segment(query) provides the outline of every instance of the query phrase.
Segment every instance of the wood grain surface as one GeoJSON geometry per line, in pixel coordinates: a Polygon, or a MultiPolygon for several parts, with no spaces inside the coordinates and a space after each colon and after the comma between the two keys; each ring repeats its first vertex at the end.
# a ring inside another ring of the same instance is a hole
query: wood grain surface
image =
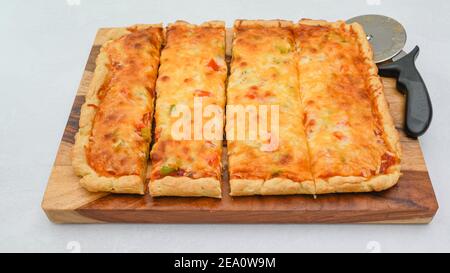
{"type": "MultiPolygon", "coordinates": [[[[133,195],[122,195],[106,193],[91,193],[80,187],[78,177],[74,174],[71,164],[71,150],[77,130],[80,110],[95,68],[95,60],[101,45],[105,40],[104,35],[110,29],[100,29],[97,34],[63,135],[42,203],[42,207],[51,221],[58,223],[92,223],[115,222],[158,223],[429,223],[439,208],[418,141],[406,137],[403,130],[404,97],[396,89],[396,83],[394,79],[383,78],[385,92],[395,124],[401,135],[401,144],[403,152],[402,169],[403,174],[396,186],[384,192],[336,194],[319,195],[315,198],[309,195],[232,197],[228,195],[229,189],[226,174],[224,178],[222,199],[206,198],[166,197],[153,198],[147,194],[143,196],[133,195]]],[[[231,36],[228,30],[227,39],[227,52],[230,53],[231,36]]]]}

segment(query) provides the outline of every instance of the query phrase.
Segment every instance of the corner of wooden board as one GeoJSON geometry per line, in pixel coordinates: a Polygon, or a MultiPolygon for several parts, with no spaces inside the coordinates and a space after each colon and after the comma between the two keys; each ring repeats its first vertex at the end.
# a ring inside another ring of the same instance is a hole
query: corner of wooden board
{"type": "Polygon", "coordinates": [[[48,208],[43,202],[42,206],[41,206],[50,221],[56,224],[81,224],[98,223],[102,223],[104,222],[98,220],[89,218],[84,216],[73,210],[67,210],[48,208]]]}

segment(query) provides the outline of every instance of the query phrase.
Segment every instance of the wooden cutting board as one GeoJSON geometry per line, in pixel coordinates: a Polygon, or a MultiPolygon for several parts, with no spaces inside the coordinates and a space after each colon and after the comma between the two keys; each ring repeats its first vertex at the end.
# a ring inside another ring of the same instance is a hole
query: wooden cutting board
{"type": "MultiPolygon", "coordinates": [[[[222,190],[223,199],[170,197],[153,198],[147,194],[143,196],[133,195],[121,195],[106,193],[90,193],[79,186],[79,178],[74,174],[71,164],[71,150],[78,127],[80,110],[95,68],[95,60],[101,45],[105,40],[105,34],[108,29],[100,29],[97,34],[65,129],[42,203],[42,207],[51,221],[58,223],[140,222],[145,223],[429,223],[439,208],[418,141],[407,138],[403,132],[404,97],[396,89],[396,83],[394,79],[383,78],[386,96],[397,128],[400,132],[403,153],[402,170],[403,175],[397,185],[387,191],[372,193],[359,193],[319,195],[315,198],[307,195],[234,197],[228,196],[229,186],[225,176],[222,190]]],[[[229,30],[227,36],[227,51],[230,52],[231,37],[229,30]]]]}

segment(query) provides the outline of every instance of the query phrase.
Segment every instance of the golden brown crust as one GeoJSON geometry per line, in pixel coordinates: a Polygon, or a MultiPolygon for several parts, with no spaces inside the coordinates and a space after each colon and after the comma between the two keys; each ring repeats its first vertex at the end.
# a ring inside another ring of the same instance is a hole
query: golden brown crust
{"type": "Polygon", "coordinates": [[[226,22],[217,20],[209,21],[205,22],[199,25],[192,24],[188,22],[181,20],[177,20],[177,21],[173,23],[169,23],[167,26],[167,28],[169,28],[177,26],[184,26],[189,28],[206,27],[217,28],[224,29],[225,27],[225,23],[226,22]]]}
{"type": "Polygon", "coordinates": [[[288,20],[278,20],[280,19],[272,20],[249,20],[239,19],[234,21],[234,29],[245,28],[256,28],[254,27],[270,28],[274,27],[275,28],[291,27],[293,26],[293,22],[288,20]]]}
{"type": "Polygon", "coordinates": [[[150,181],[149,186],[149,190],[150,194],[154,197],[161,196],[170,196],[193,197],[198,197],[202,196],[206,197],[221,198],[221,184],[220,180],[210,177],[194,179],[187,177],[179,177],[167,176],[160,179],[150,181]]]}
{"type": "Polygon", "coordinates": [[[292,179],[280,178],[272,178],[267,180],[261,179],[230,179],[230,195],[233,196],[265,195],[282,195],[305,194],[315,194],[316,191],[314,181],[310,180],[306,180],[301,182],[290,180],[292,179]]]}
{"type": "Polygon", "coordinates": [[[123,36],[131,33],[131,30],[140,30],[152,27],[153,28],[158,28],[163,29],[163,25],[161,24],[136,24],[128,27],[122,27],[108,28],[108,29],[104,31],[106,32],[96,39],[96,44],[98,44],[103,45],[108,42],[114,40],[115,40],[123,36]]]}
{"type": "Polygon", "coordinates": [[[386,169],[384,173],[368,177],[358,176],[334,176],[326,178],[315,178],[316,193],[319,194],[339,192],[360,192],[379,191],[387,189],[393,186],[397,183],[400,176],[400,168],[401,151],[398,133],[394,126],[384,94],[383,86],[376,66],[373,60],[373,52],[366,38],[366,35],[363,29],[359,24],[355,23],[348,25],[341,21],[331,23],[320,20],[300,20],[299,24],[311,26],[325,26],[338,29],[339,27],[345,31],[356,33],[358,42],[362,53],[365,64],[369,67],[368,72],[368,83],[374,108],[380,123],[381,122],[384,139],[389,152],[394,153],[398,161],[386,169]]]}
{"type": "Polygon", "coordinates": [[[116,177],[110,177],[100,176],[93,172],[93,173],[82,177],[80,180],[80,184],[86,189],[92,192],[107,192],[129,194],[144,194],[144,189],[143,178],[136,175],[116,177]]]}
{"type": "MultiPolygon", "coordinates": [[[[79,130],[75,137],[75,142],[72,152],[72,165],[76,174],[81,177],[80,184],[89,191],[96,192],[101,191],[119,193],[129,193],[144,194],[145,189],[144,182],[146,169],[142,170],[141,175],[104,176],[101,175],[89,165],[86,150],[91,135],[95,116],[101,100],[98,95],[108,76],[110,63],[109,57],[105,51],[101,50],[96,60],[96,66],[92,80],[85,98],[85,102],[81,108],[79,124],[79,130]]],[[[102,49],[106,47],[111,42],[135,31],[150,28],[157,28],[162,30],[162,25],[136,25],[126,28],[117,28],[109,30],[104,36],[102,49]]]]}
{"type": "Polygon", "coordinates": [[[326,26],[337,27],[343,25],[341,24],[345,24],[345,22],[341,20],[339,20],[335,22],[329,22],[325,20],[320,20],[306,19],[302,19],[297,23],[299,24],[313,26],[326,26]]]}
{"type": "Polygon", "coordinates": [[[336,176],[325,179],[315,179],[316,194],[321,194],[341,192],[363,192],[380,191],[385,190],[393,186],[397,183],[400,176],[400,171],[387,174],[374,176],[368,179],[361,177],[344,177],[336,176]]]}

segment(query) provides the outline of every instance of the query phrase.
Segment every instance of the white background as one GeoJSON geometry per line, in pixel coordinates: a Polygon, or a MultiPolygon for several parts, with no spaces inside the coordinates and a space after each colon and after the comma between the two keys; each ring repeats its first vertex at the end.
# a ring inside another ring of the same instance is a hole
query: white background
{"type": "Polygon", "coordinates": [[[276,252],[339,251],[367,252],[372,249],[384,251],[450,251],[450,161],[450,52],[450,1],[414,1],[372,0],[338,1],[234,1],[230,0],[214,1],[109,1],[60,0],[56,1],[0,1],[0,247],[0,251],[45,251],[68,252],[72,245],[79,246],[83,252],[105,251],[194,252],[226,251],[276,252]],[[40,207],[42,197],[50,171],[96,31],[101,26],[125,26],[136,23],[171,22],[180,18],[195,23],[213,19],[225,20],[230,27],[235,18],[280,18],[294,20],[305,18],[336,20],[369,13],[384,14],[395,18],[403,24],[408,33],[407,51],[417,44],[422,48],[417,64],[427,84],[434,106],[434,120],[428,132],[420,140],[440,206],[438,213],[430,225],[197,225],[115,224],[93,225],[56,225],[49,222],[40,207]]]}

